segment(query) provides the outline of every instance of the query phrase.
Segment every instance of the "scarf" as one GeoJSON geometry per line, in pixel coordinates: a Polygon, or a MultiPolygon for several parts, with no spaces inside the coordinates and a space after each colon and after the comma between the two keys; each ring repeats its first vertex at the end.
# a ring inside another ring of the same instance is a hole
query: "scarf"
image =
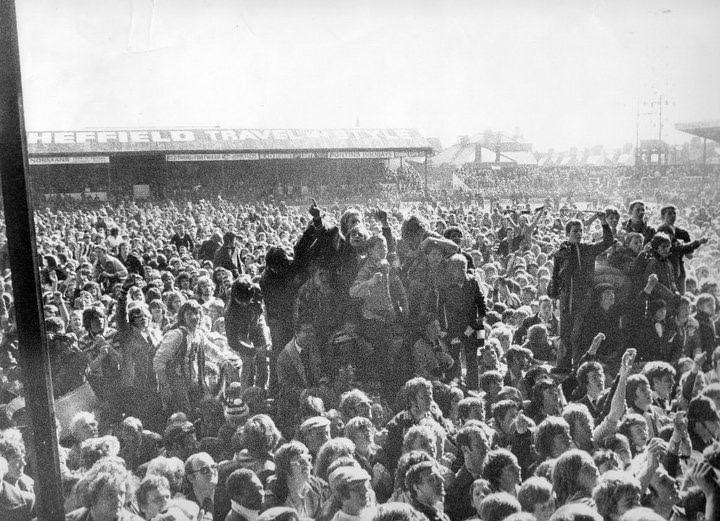
{"type": "Polygon", "coordinates": [[[252,510],[245,507],[236,501],[231,499],[231,509],[238,514],[244,518],[248,521],[256,521],[259,516],[259,510],[252,510]]]}

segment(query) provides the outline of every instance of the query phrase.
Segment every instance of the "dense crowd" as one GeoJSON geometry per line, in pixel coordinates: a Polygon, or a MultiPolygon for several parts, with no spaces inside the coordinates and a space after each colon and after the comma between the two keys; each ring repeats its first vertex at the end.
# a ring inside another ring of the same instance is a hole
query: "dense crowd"
{"type": "Polygon", "coordinates": [[[43,206],[48,198],[67,198],[72,194],[84,194],[84,199],[91,200],[101,193],[114,203],[127,197],[133,190],[133,185],[147,185],[152,197],[157,199],[214,198],[219,195],[244,202],[283,200],[287,202],[307,201],[307,192],[317,197],[363,201],[370,197],[380,197],[384,200],[420,200],[424,194],[424,181],[415,165],[406,161],[391,168],[380,159],[374,160],[304,161],[252,161],[232,163],[226,168],[213,163],[206,165],[181,164],[177,169],[165,163],[150,174],[140,164],[136,170],[127,165],[83,165],[80,169],[75,165],[65,165],[52,168],[37,166],[31,178],[37,205],[43,206]]]}
{"type": "MultiPolygon", "coordinates": [[[[485,201],[429,198],[415,203],[379,198],[351,208],[325,197],[300,208],[275,199],[248,203],[228,197],[187,197],[135,202],[51,201],[35,215],[46,328],[57,413],[62,482],[68,520],[174,520],[461,521],[718,519],[720,484],[720,341],[719,336],[720,216],[712,193],[679,208],[663,200],[626,200],[633,190],[585,199],[582,205],[553,197],[562,184],[591,179],[564,174],[535,186],[532,171],[482,183],[520,187],[548,200],[534,205],[511,192],[480,192],[485,201]]],[[[29,520],[35,516],[33,433],[28,424],[20,375],[7,242],[0,246],[1,403],[0,428],[0,520],[29,520]]],[[[419,187],[416,174],[408,170],[401,178],[408,190],[419,187]]],[[[677,183],[671,188],[683,199],[697,188],[677,183]]]]}
{"type": "Polygon", "coordinates": [[[544,166],[512,166],[499,169],[488,165],[467,166],[457,169],[454,173],[469,188],[487,197],[522,201],[527,198],[550,198],[555,201],[569,196],[579,200],[588,201],[599,206],[610,204],[616,201],[623,201],[626,207],[634,198],[642,198],[684,206],[691,206],[702,200],[717,200],[717,181],[720,174],[720,167],[712,165],[704,169],[690,166],[664,166],[637,168],[622,166],[570,166],[566,167],[544,166]]]}

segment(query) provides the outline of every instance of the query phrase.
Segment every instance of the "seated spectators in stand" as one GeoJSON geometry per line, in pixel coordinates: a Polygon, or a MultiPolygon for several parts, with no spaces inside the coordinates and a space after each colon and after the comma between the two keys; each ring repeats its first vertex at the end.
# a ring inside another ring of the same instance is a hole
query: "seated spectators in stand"
{"type": "MultiPolygon", "coordinates": [[[[666,517],[680,507],[717,519],[720,424],[718,301],[720,225],[716,215],[720,192],[709,184],[683,181],[693,170],[670,169],[651,176],[629,167],[464,167],[455,174],[480,194],[428,189],[412,165],[392,170],[377,162],[333,177],[318,172],[311,208],[291,173],[273,185],[260,176],[218,177],[195,191],[194,179],[164,180],[162,197],[137,203],[119,198],[125,179],[107,201],[55,199],[39,204],[36,217],[41,286],[55,393],[78,415],[57,410],[67,468],[61,473],[69,519],[155,519],[257,519],[266,514],[324,521],[351,521],[370,514],[375,503],[402,500],[408,509],[382,504],[377,512],[462,521],[477,514],[499,520],[521,509],[545,521],[560,506],[567,512],[585,508],[612,520],[649,504],[666,517]],[[707,501],[701,508],[674,493],[675,479],[699,488],[707,501]],[[130,472],[144,478],[134,498],[125,494],[130,472]]],[[[0,401],[4,406],[0,433],[1,519],[31,519],[35,514],[36,471],[21,382],[11,272],[2,254],[7,243],[0,235],[0,401]]],[[[41,186],[58,185],[43,176],[41,186]]]]}

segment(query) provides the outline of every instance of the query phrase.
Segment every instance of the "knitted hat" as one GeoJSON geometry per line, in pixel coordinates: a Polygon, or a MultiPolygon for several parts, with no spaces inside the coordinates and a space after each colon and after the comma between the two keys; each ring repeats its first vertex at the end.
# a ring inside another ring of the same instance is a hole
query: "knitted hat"
{"type": "Polygon", "coordinates": [[[238,425],[246,420],[250,413],[248,406],[245,403],[242,398],[242,390],[240,382],[232,382],[225,391],[224,410],[224,417],[229,422],[238,425]]]}

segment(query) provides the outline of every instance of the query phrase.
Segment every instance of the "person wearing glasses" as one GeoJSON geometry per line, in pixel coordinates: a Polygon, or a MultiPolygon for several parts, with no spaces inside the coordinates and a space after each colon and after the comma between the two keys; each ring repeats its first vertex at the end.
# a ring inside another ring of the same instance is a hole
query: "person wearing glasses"
{"type": "Polygon", "coordinates": [[[312,462],[310,454],[306,446],[297,441],[292,441],[278,448],[274,455],[276,467],[276,474],[268,479],[265,499],[266,507],[286,506],[295,509],[301,519],[316,519],[322,510],[322,506],[328,499],[330,495],[328,486],[326,482],[312,474],[312,462]]]}
{"type": "Polygon", "coordinates": [[[211,518],[214,510],[214,499],[215,489],[218,483],[218,465],[208,453],[204,452],[199,452],[188,457],[185,463],[185,470],[188,487],[186,498],[197,503],[205,514],[209,513],[211,518]]]}

